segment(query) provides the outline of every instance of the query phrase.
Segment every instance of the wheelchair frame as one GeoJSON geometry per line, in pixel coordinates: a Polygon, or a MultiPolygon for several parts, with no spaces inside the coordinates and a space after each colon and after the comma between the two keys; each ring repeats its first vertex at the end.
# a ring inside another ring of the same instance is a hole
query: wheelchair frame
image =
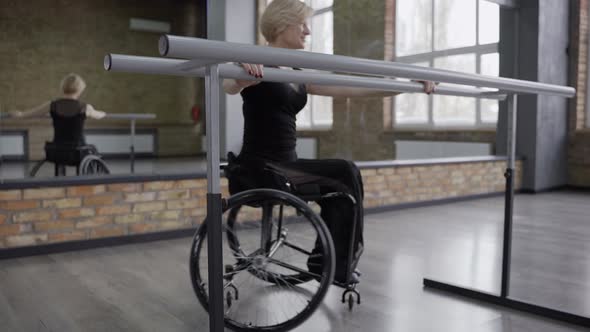
{"type": "Polygon", "coordinates": [[[34,165],[29,174],[30,177],[34,177],[45,162],[50,162],[54,163],[54,176],[66,176],[66,166],[76,166],[76,175],[110,174],[110,171],[106,163],[103,161],[93,145],[65,145],[61,146],[52,142],[46,142],[45,147],[45,159],[41,160],[34,165]]]}
{"type": "MultiPolygon", "coordinates": [[[[310,194],[300,194],[296,192],[264,188],[255,188],[240,192],[222,200],[222,213],[229,211],[228,224],[233,223],[230,219],[235,217],[234,209],[239,209],[245,197],[250,197],[253,201],[262,200],[266,202],[281,200],[288,203],[292,206],[297,205],[301,212],[320,223],[320,227],[325,233],[330,247],[328,251],[331,256],[327,259],[332,266],[328,268],[334,271],[335,267],[335,260],[333,240],[327,226],[321,218],[307,203],[315,202],[336,197],[345,197],[352,200],[355,216],[357,212],[358,205],[354,197],[347,193],[341,192],[332,192],[322,195],[318,192],[310,194]]],[[[354,246],[358,221],[355,217],[350,234],[346,278],[344,282],[335,281],[332,271],[328,285],[335,285],[344,289],[341,299],[341,303],[347,303],[349,310],[353,309],[354,303],[361,304],[360,292],[356,289],[357,283],[352,278],[356,266],[354,246]]],[[[195,233],[191,249],[190,266],[191,280],[195,294],[205,309],[209,311],[208,300],[200,272],[194,261],[199,253],[194,252],[200,244],[205,239],[207,230],[207,218],[195,233]]],[[[312,301],[315,307],[310,311],[295,317],[276,328],[260,329],[256,327],[250,327],[239,325],[226,317],[224,319],[227,327],[240,331],[287,331],[300,324],[308,318],[323,299],[327,292],[323,291],[319,294],[319,298],[313,297],[312,301]]],[[[272,256],[273,250],[265,247],[270,244],[271,233],[270,225],[272,216],[263,207],[263,214],[260,222],[262,227],[261,250],[272,256]]],[[[295,188],[288,179],[277,171],[271,168],[265,168],[265,171],[272,172],[274,176],[283,179],[287,188],[295,188]]],[[[224,276],[224,289],[228,288],[234,292],[236,300],[238,299],[238,289],[232,284],[232,280],[224,276]]],[[[234,253],[237,249],[235,243],[237,242],[239,248],[239,239],[231,239],[235,236],[226,231],[230,248],[234,253]]],[[[279,224],[282,225],[283,215],[283,207],[281,203],[279,215],[279,224]]],[[[224,296],[226,301],[231,305],[231,298],[230,291],[224,296]]],[[[229,175],[228,165],[221,165],[221,169],[229,175]]],[[[278,233],[282,231],[281,226],[279,226],[278,233]]],[[[246,265],[240,269],[249,269],[246,265]]]]}

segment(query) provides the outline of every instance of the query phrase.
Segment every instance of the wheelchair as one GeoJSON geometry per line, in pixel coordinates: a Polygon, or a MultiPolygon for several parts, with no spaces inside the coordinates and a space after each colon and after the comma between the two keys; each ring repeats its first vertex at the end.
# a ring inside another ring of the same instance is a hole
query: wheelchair
{"type": "MultiPolygon", "coordinates": [[[[354,197],[346,193],[335,192],[322,195],[308,187],[303,190],[295,190],[288,179],[274,169],[265,167],[264,171],[270,178],[282,180],[285,186],[279,190],[270,186],[266,188],[253,187],[239,192],[223,200],[222,231],[224,235],[222,247],[224,295],[224,321],[226,327],[236,331],[288,331],[303,323],[319,307],[331,284],[344,288],[342,300],[352,310],[354,303],[360,304],[360,293],[355,289],[359,280],[352,277],[356,263],[352,261],[354,246],[350,246],[347,277],[344,282],[334,281],[335,254],[333,241],[329,229],[308,202],[316,202],[338,196],[347,197],[357,206],[354,197]]],[[[190,259],[190,272],[193,289],[201,305],[208,311],[208,261],[207,224],[206,219],[197,230],[192,243],[190,259]]],[[[228,178],[239,176],[240,168],[229,155],[228,164],[220,166],[228,178]]],[[[350,240],[355,238],[354,226],[350,240]]]]}
{"type": "Polygon", "coordinates": [[[39,161],[32,169],[29,175],[33,178],[45,162],[52,162],[54,165],[54,172],[55,176],[66,176],[66,166],[72,166],[76,167],[76,175],[91,175],[110,174],[110,170],[106,164],[102,159],[94,145],[86,145],[63,143],[57,144],[53,142],[46,142],[44,147],[46,156],[44,160],[39,161]]]}

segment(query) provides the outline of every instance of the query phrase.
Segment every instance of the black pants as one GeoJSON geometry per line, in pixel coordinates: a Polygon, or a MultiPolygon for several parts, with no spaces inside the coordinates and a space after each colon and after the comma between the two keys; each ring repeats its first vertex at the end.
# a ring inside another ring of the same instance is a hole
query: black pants
{"type": "Polygon", "coordinates": [[[339,159],[326,159],[322,160],[308,159],[299,159],[293,162],[271,163],[272,166],[277,168],[286,175],[295,187],[308,184],[318,185],[321,194],[333,192],[344,192],[353,196],[356,201],[356,205],[347,197],[337,197],[322,200],[319,204],[321,208],[321,216],[331,233],[335,248],[336,273],[335,280],[345,282],[348,272],[355,268],[357,264],[363,249],[363,199],[364,195],[362,178],[359,170],[353,162],[339,159]],[[352,245],[352,265],[348,265],[349,250],[352,245]],[[353,228],[355,231],[355,239],[351,241],[353,228]]]}

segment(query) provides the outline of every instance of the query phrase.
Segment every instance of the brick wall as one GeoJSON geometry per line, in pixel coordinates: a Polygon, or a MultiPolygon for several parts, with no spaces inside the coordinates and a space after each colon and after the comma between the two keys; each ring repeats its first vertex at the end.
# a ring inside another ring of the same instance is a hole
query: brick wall
{"type": "Polygon", "coordinates": [[[577,90],[576,98],[572,100],[570,105],[569,128],[570,132],[568,150],[568,162],[569,184],[582,187],[590,187],[590,129],[587,128],[586,123],[588,114],[587,107],[586,85],[587,81],[588,66],[587,61],[589,24],[588,26],[588,0],[577,0],[572,2],[573,15],[572,20],[571,38],[572,42],[570,57],[572,62],[570,74],[572,83],[577,90]]]}
{"type": "MultiPolygon", "coordinates": [[[[58,0],[26,1],[4,0],[0,3],[0,105],[2,111],[13,109],[28,109],[60,95],[59,86],[61,78],[69,72],[77,72],[86,80],[88,87],[81,99],[109,113],[153,113],[157,115],[157,120],[138,122],[152,126],[191,126],[190,109],[194,104],[204,105],[202,81],[193,79],[139,74],[109,73],[103,69],[103,57],[108,53],[134,54],[148,56],[158,56],[157,43],[160,33],[137,31],[130,31],[129,18],[140,18],[170,22],[172,34],[196,36],[201,33],[201,17],[205,12],[199,7],[201,0],[131,0],[127,1],[105,0],[86,0],[72,1],[58,0]]],[[[37,159],[43,156],[42,146],[45,140],[50,140],[52,134],[50,122],[37,120],[3,120],[2,129],[28,129],[30,156],[37,159]]],[[[178,141],[177,137],[168,135],[174,130],[159,132],[160,145],[166,147],[178,141]]],[[[186,154],[194,154],[198,151],[192,145],[189,150],[181,151],[186,154]]],[[[96,125],[113,127],[105,121],[96,125]]],[[[128,126],[127,121],[119,121],[120,126],[128,126]]]]}
{"type": "Polygon", "coordinates": [[[568,164],[569,168],[569,183],[572,185],[582,187],[590,187],[590,130],[578,130],[570,137],[569,150],[569,160],[568,164]]]}
{"type": "Polygon", "coordinates": [[[206,203],[206,179],[201,179],[188,180],[76,186],[0,191],[0,247],[12,247],[77,240],[91,239],[145,233],[173,229],[191,228],[197,225],[204,218],[206,203]]]}
{"type": "MultiPolygon", "coordinates": [[[[88,185],[8,190],[0,190],[0,248],[6,248],[139,234],[169,230],[194,228],[204,219],[206,208],[206,179],[191,179],[132,183],[88,185]]],[[[361,170],[365,187],[365,208],[374,208],[406,203],[499,192],[504,189],[504,161],[483,162],[370,168],[361,170]]],[[[227,197],[227,181],[223,178],[221,182],[223,196],[227,197]]],[[[519,162],[517,181],[517,188],[520,182],[520,166],[519,162]]]]}

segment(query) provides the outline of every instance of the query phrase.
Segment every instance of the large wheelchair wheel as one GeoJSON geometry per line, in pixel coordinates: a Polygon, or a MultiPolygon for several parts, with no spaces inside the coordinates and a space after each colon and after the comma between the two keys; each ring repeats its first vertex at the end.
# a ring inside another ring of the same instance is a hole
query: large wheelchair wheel
{"type": "Polygon", "coordinates": [[[39,170],[43,165],[46,161],[47,160],[40,160],[35,164],[29,173],[30,178],[31,177],[35,177],[39,170]]]}
{"type": "MultiPolygon", "coordinates": [[[[222,247],[224,294],[224,318],[226,327],[238,331],[287,331],[304,322],[320,305],[334,277],[334,248],[328,229],[320,218],[305,202],[290,194],[272,189],[256,189],[240,193],[229,198],[225,206],[222,221],[222,229],[224,236],[222,247]]],[[[208,310],[208,259],[207,226],[205,221],[195,234],[191,250],[190,263],[191,278],[194,290],[201,304],[208,310]]]]}
{"type": "Polygon", "coordinates": [[[79,168],[80,170],[80,174],[85,175],[93,175],[106,174],[110,174],[110,170],[104,161],[99,157],[95,155],[88,155],[83,158],[80,164],[79,168]]]}

